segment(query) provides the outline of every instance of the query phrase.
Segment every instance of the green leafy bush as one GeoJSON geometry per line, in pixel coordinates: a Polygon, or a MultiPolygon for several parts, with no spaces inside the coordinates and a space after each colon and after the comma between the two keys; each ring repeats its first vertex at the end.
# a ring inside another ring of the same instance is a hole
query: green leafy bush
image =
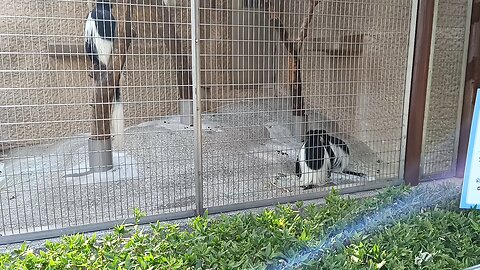
{"type": "MultiPolygon", "coordinates": [[[[65,236],[59,243],[46,242],[44,250],[32,250],[26,245],[8,254],[0,254],[0,269],[269,269],[297,256],[303,250],[317,246],[333,228],[340,228],[360,217],[392,204],[398,199],[414,192],[405,187],[389,189],[375,197],[359,200],[343,197],[334,191],[329,194],[324,205],[298,203],[286,206],[279,206],[272,210],[266,210],[259,214],[248,213],[211,219],[207,216],[194,218],[186,229],[182,229],[177,225],[151,224],[151,230],[143,230],[136,226],[119,225],[108,235],[101,238],[79,235],[65,236]]],[[[480,242],[480,215],[475,211],[461,211],[457,209],[458,202],[457,199],[420,210],[417,214],[406,216],[390,225],[383,225],[374,231],[359,232],[348,242],[320,258],[306,261],[301,268],[306,269],[460,269],[480,262],[479,250],[480,242]]],[[[146,214],[135,208],[136,222],[146,214]]]]}

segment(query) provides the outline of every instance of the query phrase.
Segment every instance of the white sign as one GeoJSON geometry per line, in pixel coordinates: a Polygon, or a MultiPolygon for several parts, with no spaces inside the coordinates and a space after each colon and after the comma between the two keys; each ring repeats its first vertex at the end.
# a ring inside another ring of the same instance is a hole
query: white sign
{"type": "MultiPolygon", "coordinates": [[[[480,210],[480,94],[477,96],[472,123],[467,156],[465,172],[465,176],[463,182],[463,188],[461,198],[460,208],[469,209],[475,207],[480,210]]],[[[480,89],[477,89],[477,93],[480,93],[480,89]]]]}

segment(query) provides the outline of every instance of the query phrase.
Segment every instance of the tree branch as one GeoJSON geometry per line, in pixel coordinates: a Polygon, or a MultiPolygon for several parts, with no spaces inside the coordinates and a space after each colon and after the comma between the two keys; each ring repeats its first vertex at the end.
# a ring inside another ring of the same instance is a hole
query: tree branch
{"type": "Polygon", "coordinates": [[[275,4],[276,0],[264,0],[265,6],[269,14],[270,22],[279,35],[280,40],[288,52],[288,60],[289,72],[288,81],[290,92],[292,98],[293,114],[296,116],[305,116],[304,101],[302,94],[301,65],[299,55],[299,53],[308,34],[308,29],[312,20],[315,7],[319,4],[321,0],[309,0],[309,8],[308,12],[303,20],[299,34],[295,41],[290,40],[288,32],[285,27],[278,14],[275,4]]]}
{"type": "Polygon", "coordinates": [[[317,0],[310,0],[309,3],[309,8],[307,13],[303,20],[299,34],[299,35],[296,41],[299,43],[299,50],[301,50],[304,41],[308,35],[308,30],[312,19],[314,14],[314,10],[316,6],[321,2],[317,0]]]}
{"type": "Polygon", "coordinates": [[[279,16],[274,3],[275,0],[264,0],[265,6],[269,14],[269,20],[271,25],[272,25],[279,35],[280,40],[284,46],[288,53],[288,62],[289,70],[288,83],[290,91],[290,94],[292,98],[293,114],[297,116],[304,116],[305,114],[302,93],[301,73],[300,68],[300,60],[298,56],[298,51],[296,46],[294,42],[289,39],[289,34],[279,16]]]}
{"type": "Polygon", "coordinates": [[[168,50],[172,56],[176,71],[177,82],[179,93],[180,99],[193,99],[192,84],[193,86],[192,77],[192,72],[188,54],[182,52],[182,44],[181,40],[177,35],[175,22],[172,22],[172,17],[168,7],[162,5],[161,7],[160,7],[164,25],[163,26],[163,36],[165,44],[168,50]]]}
{"type": "Polygon", "coordinates": [[[110,138],[111,131],[110,128],[111,109],[116,89],[120,87],[121,73],[125,65],[127,52],[131,44],[131,39],[133,36],[133,32],[131,20],[131,4],[127,3],[128,4],[117,4],[119,9],[122,5],[126,5],[125,9],[124,18],[123,23],[119,24],[118,33],[115,42],[116,47],[112,56],[112,60],[109,67],[105,69],[101,69],[97,67],[94,68],[93,75],[96,86],[93,103],[93,117],[94,121],[92,125],[91,136],[93,140],[102,140],[110,138]]]}

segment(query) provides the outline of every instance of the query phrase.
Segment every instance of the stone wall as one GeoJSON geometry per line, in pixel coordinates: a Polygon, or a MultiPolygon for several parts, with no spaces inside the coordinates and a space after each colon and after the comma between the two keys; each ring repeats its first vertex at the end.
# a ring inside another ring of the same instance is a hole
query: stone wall
{"type": "MultiPolygon", "coordinates": [[[[93,96],[92,79],[88,77],[90,63],[83,54],[83,34],[84,20],[90,9],[86,2],[76,1],[40,0],[17,0],[6,2],[0,12],[0,108],[0,134],[1,150],[23,145],[45,143],[62,138],[89,132],[91,123],[91,108],[89,103],[93,96]],[[63,51],[63,48],[74,48],[74,53],[63,51]]],[[[162,37],[163,28],[161,7],[156,0],[134,0],[132,13],[136,35],[131,46],[123,75],[123,91],[127,126],[150,120],[158,116],[178,113],[178,95],[174,64],[162,37]]],[[[228,8],[229,1],[217,2],[218,10],[211,10],[212,1],[202,1],[202,21],[208,20],[208,25],[202,25],[203,80],[206,84],[219,85],[229,85],[229,44],[225,42],[218,42],[218,37],[228,36],[228,28],[229,12],[225,12],[228,8]],[[215,50],[216,56],[209,56],[209,51],[215,50]],[[222,69],[222,72],[212,72],[211,69],[222,69]]],[[[182,39],[182,53],[189,57],[191,53],[191,40],[189,0],[177,1],[178,6],[169,7],[173,21],[177,24],[177,36],[182,39]]],[[[117,20],[121,21],[123,17],[120,4],[116,3],[113,8],[117,20]]]]}
{"type": "Polygon", "coordinates": [[[468,24],[467,20],[468,0],[438,0],[437,4],[438,8],[436,23],[436,29],[434,37],[433,57],[431,65],[431,79],[429,84],[428,103],[426,110],[426,120],[425,124],[426,134],[423,155],[423,172],[426,176],[444,173],[453,176],[455,167],[457,142],[457,129],[461,95],[464,83],[464,61],[466,38],[466,32],[468,24]]]}
{"type": "MultiPolygon", "coordinates": [[[[340,133],[346,136],[352,136],[364,142],[375,151],[384,155],[382,159],[394,163],[398,163],[400,146],[408,51],[408,43],[410,27],[411,1],[407,0],[395,1],[371,0],[369,1],[323,1],[316,8],[308,38],[302,51],[302,63],[305,101],[307,107],[315,116],[311,117],[310,123],[326,121],[331,132],[340,133]],[[342,48],[355,51],[346,54],[342,52],[342,48]]],[[[284,10],[295,10],[294,16],[286,12],[285,19],[291,29],[291,34],[295,36],[307,10],[306,1],[289,1],[284,10]]],[[[285,96],[287,93],[286,84],[283,84],[285,96]]],[[[278,78],[287,78],[284,74],[278,78]]]]}
{"type": "MultiPolygon", "coordinates": [[[[398,163],[404,101],[411,5],[411,0],[388,1],[384,0],[363,1],[323,1],[316,8],[307,39],[301,52],[302,73],[305,101],[313,126],[325,120],[330,122],[329,130],[353,136],[366,143],[373,149],[386,155],[383,159],[398,163]],[[349,45],[348,36],[363,37],[353,42],[355,53],[339,54],[335,50],[349,45]]],[[[89,10],[87,2],[48,0],[15,0],[6,2],[0,12],[0,138],[2,149],[21,145],[42,143],[89,132],[91,121],[92,82],[88,75],[89,63],[81,53],[71,54],[57,51],[55,55],[49,55],[49,48],[65,44],[82,45],[84,19],[89,10]]],[[[243,75],[236,70],[241,63],[233,61],[243,43],[236,31],[250,26],[240,25],[238,17],[247,14],[238,7],[242,1],[202,1],[201,29],[202,61],[202,79],[204,90],[204,111],[213,111],[223,104],[249,98],[264,97],[274,98],[288,95],[286,52],[281,44],[275,41],[275,36],[251,42],[252,46],[268,42],[276,44],[271,51],[259,50],[264,63],[273,58],[274,83],[262,88],[262,82],[251,83],[241,79],[243,75]]],[[[129,53],[123,79],[123,88],[127,126],[150,120],[158,116],[177,113],[178,94],[173,63],[162,37],[163,26],[160,7],[155,0],[134,0],[133,7],[136,35],[129,53]]],[[[461,60],[464,34],[466,0],[460,2],[440,0],[440,13],[433,73],[430,106],[429,115],[427,143],[452,140],[451,134],[442,133],[442,127],[454,127],[459,92],[461,60]],[[449,100],[444,98],[442,89],[448,89],[449,100]],[[454,75],[449,72],[452,63],[455,67],[454,75]],[[451,54],[448,48],[456,48],[451,54]]],[[[279,13],[292,38],[297,37],[299,28],[307,10],[306,1],[279,1],[279,13]]],[[[179,0],[176,7],[168,7],[177,25],[177,34],[182,40],[182,51],[187,55],[191,55],[189,0],[179,0]]],[[[268,23],[268,14],[253,10],[256,15],[251,20],[270,34],[276,32],[268,23]]],[[[258,57],[246,57],[253,61],[260,61],[258,57]]]]}

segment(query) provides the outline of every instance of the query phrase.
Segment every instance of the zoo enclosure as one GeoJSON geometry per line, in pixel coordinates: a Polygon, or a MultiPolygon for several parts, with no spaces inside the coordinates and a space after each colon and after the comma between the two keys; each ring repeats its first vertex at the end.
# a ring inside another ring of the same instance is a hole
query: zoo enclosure
{"type": "MultiPolygon", "coordinates": [[[[0,27],[0,142],[3,153],[0,176],[1,243],[48,237],[65,233],[97,230],[110,227],[131,217],[133,208],[138,207],[150,214],[143,222],[194,216],[206,209],[213,213],[322,197],[328,191],[328,187],[307,191],[300,190],[294,167],[295,157],[301,146],[300,138],[305,129],[322,128],[346,140],[352,151],[351,169],[367,173],[368,179],[337,175],[332,179],[340,192],[356,192],[400,183],[411,167],[421,170],[412,180],[452,176],[456,165],[472,1],[388,1],[376,0],[354,1],[333,0],[317,1],[244,0],[228,1],[114,1],[113,9],[119,23],[119,35],[114,60],[117,66],[126,55],[125,68],[113,67],[112,71],[120,75],[126,126],[123,144],[113,139],[112,170],[87,174],[92,152],[88,145],[99,125],[106,129],[110,121],[109,113],[111,98],[92,101],[92,97],[109,90],[95,88],[89,75],[91,67],[83,52],[83,26],[91,5],[81,1],[16,1],[8,2],[0,17],[4,22],[0,27]],[[424,95],[426,105],[409,107],[409,100],[424,95]],[[412,108],[427,117],[408,132],[413,119],[424,118],[411,113],[412,108]],[[422,39],[427,49],[416,51],[415,40],[422,39]],[[125,53],[118,51],[129,37],[131,44],[125,53]],[[126,35],[125,25],[132,25],[133,35],[126,35]],[[415,77],[423,69],[429,71],[429,76],[415,77]],[[407,146],[418,151],[408,156],[407,146]],[[417,14],[432,14],[423,16],[417,23],[417,14]],[[124,14],[131,7],[129,20],[124,14]]],[[[109,132],[104,130],[103,134],[109,142],[109,132]]]]}

